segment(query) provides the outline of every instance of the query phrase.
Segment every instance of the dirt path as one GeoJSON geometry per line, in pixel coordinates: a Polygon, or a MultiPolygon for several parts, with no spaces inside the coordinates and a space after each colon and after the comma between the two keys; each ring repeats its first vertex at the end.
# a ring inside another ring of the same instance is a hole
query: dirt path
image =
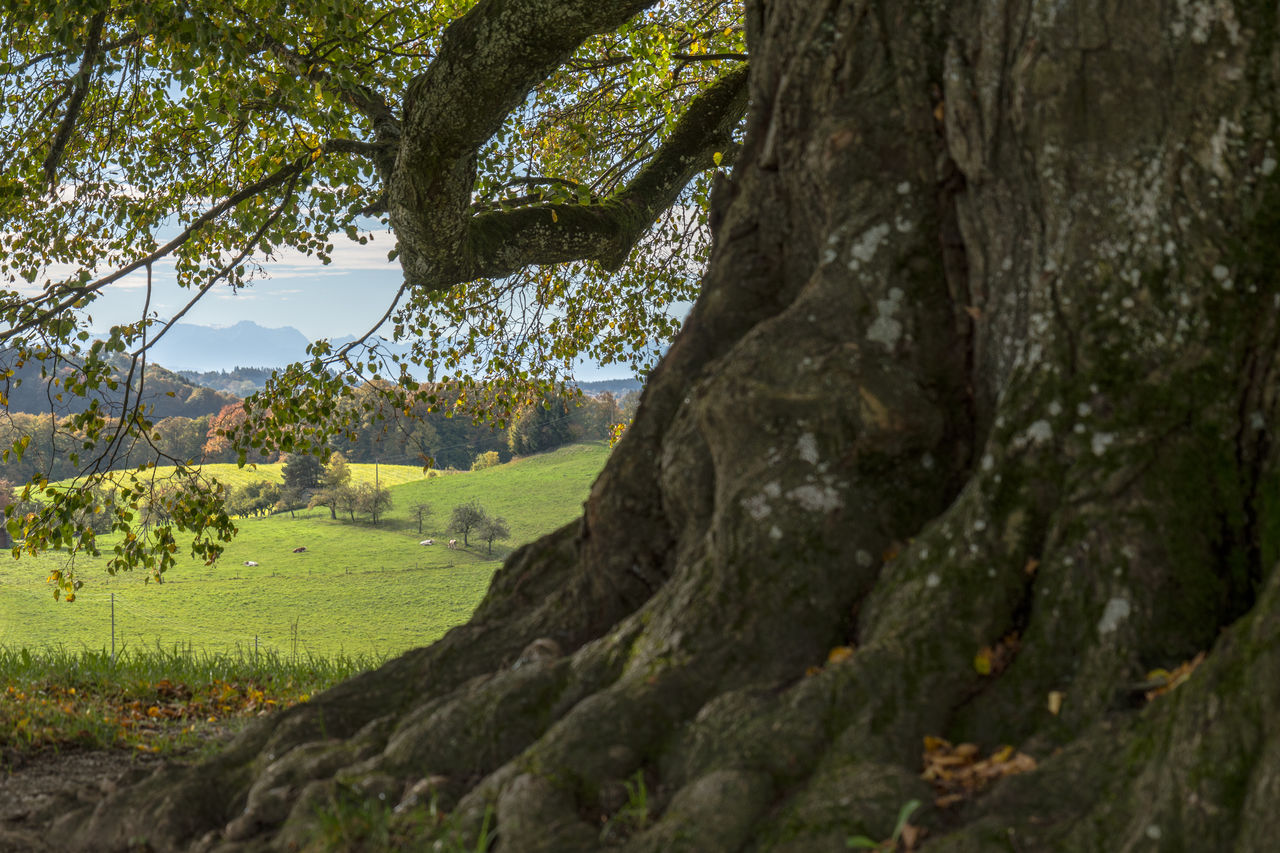
{"type": "Polygon", "coordinates": [[[164,759],[137,750],[46,751],[35,756],[25,756],[17,762],[0,764],[0,853],[33,853],[50,850],[41,839],[42,832],[59,814],[85,803],[95,802],[117,786],[139,779],[153,771],[164,759]]]}

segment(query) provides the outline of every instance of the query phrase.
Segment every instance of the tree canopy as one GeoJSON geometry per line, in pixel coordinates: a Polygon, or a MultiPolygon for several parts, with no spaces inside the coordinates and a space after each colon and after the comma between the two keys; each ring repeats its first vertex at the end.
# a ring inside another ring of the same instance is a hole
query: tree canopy
{"type": "MultiPolygon", "coordinates": [[[[371,378],[401,407],[438,400],[441,386],[465,409],[479,398],[495,418],[569,374],[578,355],[645,367],[679,324],[671,305],[690,300],[708,251],[707,204],[712,169],[733,161],[746,100],[746,62],[740,4],[716,0],[529,0],[419,4],[392,2],[86,2],[76,6],[33,0],[9,5],[0,23],[8,37],[0,59],[0,213],[4,223],[0,342],[13,369],[38,362],[61,391],[90,402],[62,427],[83,445],[75,457],[90,484],[135,445],[156,445],[142,391],[147,351],[211,289],[249,287],[272,258],[296,251],[328,261],[336,240],[384,240],[404,271],[403,284],[382,318],[381,333],[414,344],[404,359],[377,348],[374,327],[340,348],[318,341],[309,363],[292,365],[245,403],[246,418],[229,437],[241,455],[322,447],[341,427],[337,401],[371,378]],[[145,314],[96,340],[90,332],[95,299],[130,280],[146,284],[145,314]],[[191,301],[169,318],[152,311],[153,266],[169,258],[191,301]],[[111,408],[93,402],[121,387],[125,395],[111,408]],[[127,355],[130,370],[119,378],[109,365],[127,355]]],[[[10,524],[29,550],[88,547],[71,520],[86,507],[88,489],[46,495],[45,511],[10,524]]],[[[194,553],[214,559],[233,527],[195,478],[190,488],[171,491],[173,524],[195,532],[194,553]]],[[[139,565],[158,542],[138,539],[117,546],[111,570],[139,565]]],[[[152,565],[156,579],[173,560],[166,555],[152,565]]],[[[145,476],[130,485],[142,500],[145,476]]]]}

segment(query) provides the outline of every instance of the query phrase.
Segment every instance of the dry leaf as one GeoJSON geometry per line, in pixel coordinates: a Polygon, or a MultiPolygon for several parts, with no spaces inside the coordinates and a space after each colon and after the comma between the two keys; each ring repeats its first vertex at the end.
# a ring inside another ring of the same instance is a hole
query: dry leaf
{"type": "Polygon", "coordinates": [[[908,853],[917,849],[921,841],[927,833],[927,829],[908,823],[904,824],[899,835],[899,840],[904,850],[908,853]]]}
{"type": "MultiPolygon", "coordinates": [[[[1147,692],[1144,697],[1149,701],[1174,689],[1186,681],[1194,670],[1205,660],[1205,652],[1202,651],[1190,660],[1184,662],[1170,672],[1166,673],[1167,677],[1162,685],[1147,692]]],[[[1155,670],[1148,676],[1151,681],[1151,675],[1153,675],[1163,671],[1155,670]]]]}
{"type": "Polygon", "coordinates": [[[965,742],[955,746],[940,738],[926,735],[922,778],[931,783],[938,795],[935,805],[944,808],[982,791],[995,779],[1033,770],[1038,766],[1031,756],[1018,752],[1011,746],[1005,745],[994,751],[988,758],[982,759],[977,745],[965,742]]]}
{"type": "Polygon", "coordinates": [[[1050,713],[1056,716],[1060,712],[1065,696],[1064,691],[1049,691],[1047,706],[1050,713]]]}
{"type": "Polygon", "coordinates": [[[829,651],[827,659],[828,663],[838,663],[850,659],[854,653],[854,649],[849,646],[838,646],[833,648],[829,651]]]}

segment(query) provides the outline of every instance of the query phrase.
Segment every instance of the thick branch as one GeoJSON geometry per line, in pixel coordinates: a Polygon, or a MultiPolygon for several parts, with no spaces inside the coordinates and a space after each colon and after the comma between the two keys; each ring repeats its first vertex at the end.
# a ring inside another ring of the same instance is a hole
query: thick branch
{"type": "Polygon", "coordinates": [[[466,278],[495,278],[509,275],[526,265],[555,263],[581,259],[595,259],[608,269],[619,268],[638,239],[664,209],[668,208],[695,174],[712,166],[715,152],[732,155],[732,133],[747,106],[747,66],[728,72],[692,102],[665,143],[626,187],[602,204],[553,204],[485,214],[471,218],[468,231],[469,267],[464,274],[466,278]]]}
{"type": "Polygon", "coordinates": [[[106,19],[106,12],[99,12],[90,22],[88,36],[80,68],[70,82],[71,93],[66,110],[42,167],[52,191],[56,184],[58,168],[67,145],[78,121],[84,101],[87,96],[93,78],[93,68],[97,61],[101,46],[101,38],[106,19]]]}
{"type": "Polygon", "coordinates": [[[474,156],[481,144],[499,130],[505,117],[525,100],[534,87],[567,60],[588,36],[615,29],[655,0],[484,0],[447,28],[439,52],[426,71],[411,82],[406,93],[402,141],[390,187],[390,216],[403,250],[402,261],[411,283],[438,288],[449,267],[461,269],[474,179],[474,156]]]}

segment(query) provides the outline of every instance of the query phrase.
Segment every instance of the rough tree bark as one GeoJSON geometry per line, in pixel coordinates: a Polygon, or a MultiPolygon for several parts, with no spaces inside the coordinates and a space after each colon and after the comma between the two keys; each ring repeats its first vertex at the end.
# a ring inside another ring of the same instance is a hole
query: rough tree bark
{"type": "MultiPolygon", "coordinates": [[[[471,844],[489,819],[500,851],[842,850],[850,833],[886,838],[904,801],[933,798],[920,773],[923,736],[1018,746],[1039,764],[950,809],[927,805],[917,816],[935,850],[1265,850],[1280,833],[1280,589],[1276,459],[1280,193],[1276,146],[1277,4],[1235,0],[901,2],[758,0],[747,4],[752,52],[750,127],[733,179],[718,184],[715,253],[699,304],[647,388],[637,419],[593,489],[583,520],[513,554],[472,620],[440,640],[246,731],[226,752],[193,769],[171,769],[60,821],[48,837],[58,847],[115,851],[143,838],[156,849],[281,850],[311,846],[319,808],[342,802],[396,803],[434,796],[453,840],[471,844]],[[1135,684],[1206,649],[1209,656],[1182,687],[1146,703],[1135,684]],[[648,821],[601,834],[638,770],[646,781],[648,821]],[[1008,666],[979,675],[973,656],[1016,630],[1022,639],[1008,666]],[[849,659],[822,665],[835,645],[857,647],[849,659]]],[[[428,816],[410,809],[395,818],[426,834],[428,816]]]]}

